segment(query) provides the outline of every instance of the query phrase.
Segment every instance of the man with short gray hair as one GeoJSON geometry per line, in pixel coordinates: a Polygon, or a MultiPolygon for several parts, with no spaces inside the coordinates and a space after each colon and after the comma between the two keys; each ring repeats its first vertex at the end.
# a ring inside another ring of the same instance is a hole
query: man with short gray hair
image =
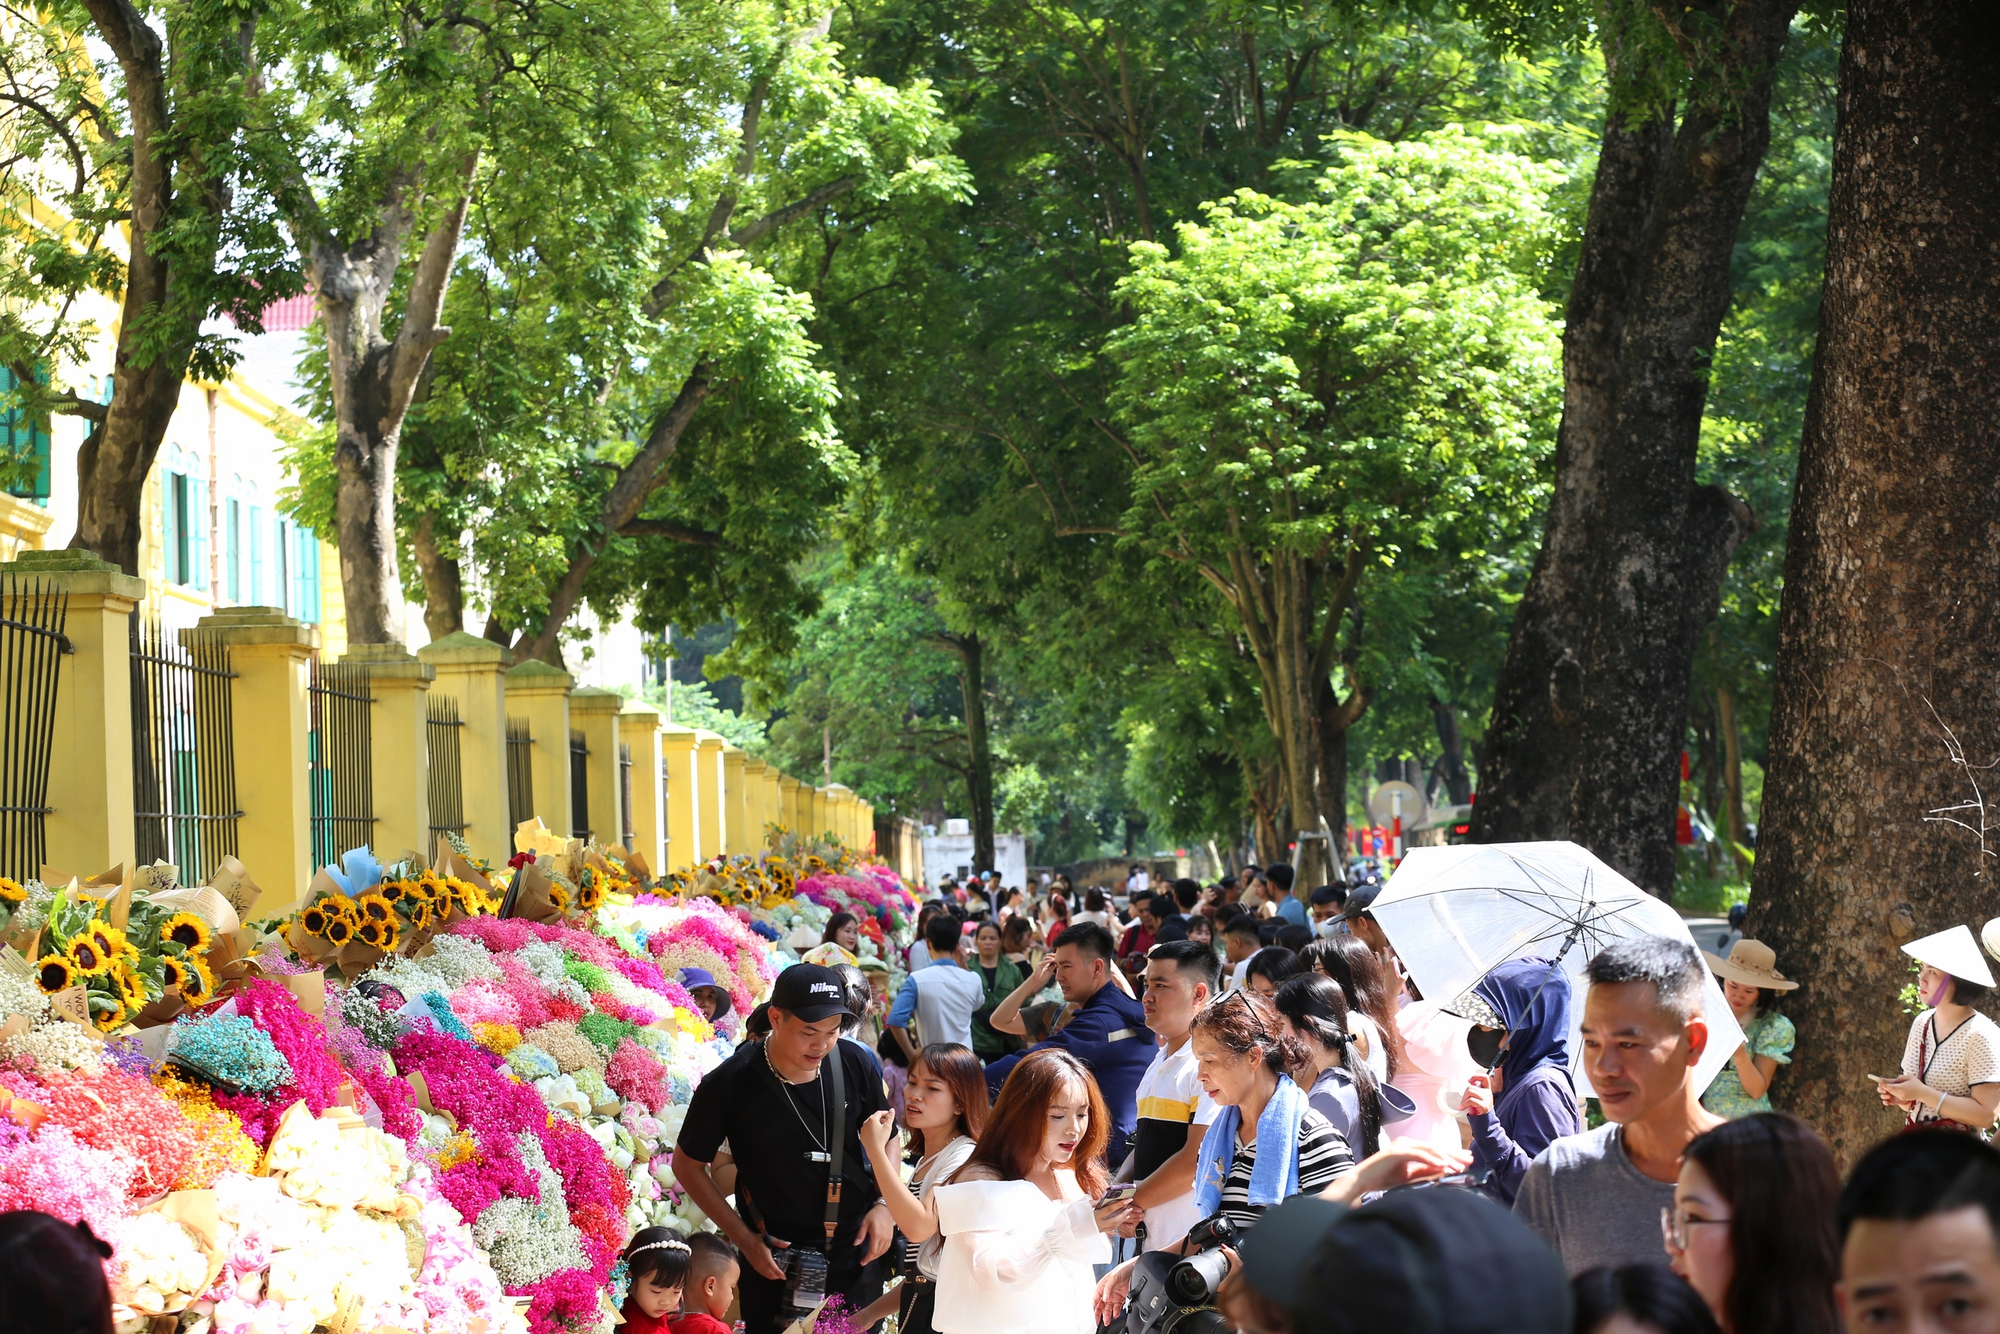
{"type": "Polygon", "coordinates": [[[1672,1209],[1680,1156],[1691,1139],[1721,1122],[1701,1106],[1692,1073],[1710,1038],[1702,1007],[1706,973],[1700,954],[1684,941],[1652,937],[1614,943],[1590,961],[1582,1027],[1584,1069],[1608,1124],[1551,1142],[1529,1167],[1516,1197],[1515,1212],[1549,1240],[1572,1276],[1596,1266],[1662,1262],[1661,1210],[1672,1209]]]}

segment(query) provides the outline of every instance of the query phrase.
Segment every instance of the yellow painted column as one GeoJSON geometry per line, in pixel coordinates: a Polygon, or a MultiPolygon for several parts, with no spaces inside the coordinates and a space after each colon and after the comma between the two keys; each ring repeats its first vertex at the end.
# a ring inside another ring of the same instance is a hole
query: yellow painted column
{"type": "Polygon", "coordinates": [[[618,752],[621,741],[621,712],[625,700],[615,691],[591,687],[574,690],[570,695],[571,727],[583,734],[589,754],[587,758],[587,810],[591,832],[601,845],[624,843],[620,797],[621,769],[618,752]]]}
{"type": "Polygon", "coordinates": [[[420,650],[416,656],[435,671],[430,698],[448,698],[455,704],[461,725],[458,729],[464,837],[474,854],[500,867],[514,854],[509,818],[505,737],[506,693],[503,679],[505,650],[497,643],[460,631],[433,642],[420,650]]]}
{"type": "Polygon", "coordinates": [[[238,799],[243,814],[238,826],[238,857],[264,891],[256,911],[262,919],[286,916],[304,895],[315,869],[311,863],[309,769],[309,658],[318,641],[316,630],[269,607],[226,608],[197,622],[197,631],[210,631],[228,647],[233,672],[232,718],[238,799]]]}
{"type": "Polygon", "coordinates": [[[811,788],[805,795],[808,812],[809,827],[814,836],[822,836],[831,831],[830,810],[826,786],[811,788]]]}
{"type": "Polygon", "coordinates": [[[766,777],[769,767],[765,761],[746,753],[744,765],[744,784],[746,836],[752,853],[762,853],[765,848],[765,827],[769,819],[766,809],[766,777]]]}
{"type": "Polygon", "coordinates": [[[875,811],[872,803],[860,802],[860,809],[862,824],[862,841],[861,850],[868,855],[879,857],[880,851],[878,844],[875,822],[875,811]]]}
{"type": "MultiPolygon", "coordinates": [[[[68,595],[64,632],[74,652],[54,654],[56,693],[46,800],[44,862],[84,876],[121,863],[130,864],[135,854],[135,823],[129,617],[146,592],[146,583],[85,550],[26,551],[0,567],[0,572],[19,580],[38,581],[44,591],[68,595]]],[[[13,868],[34,876],[40,867],[13,868]]]]}
{"type": "Polygon", "coordinates": [[[534,812],[551,832],[567,837],[573,834],[570,788],[570,692],[574,681],[567,672],[536,659],[513,666],[505,674],[508,720],[527,724],[532,741],[530,750],[534,812]]]}
{"type": "Polygon", "coordinates": [[[724,853],[727,849],[727,815],[723,800],[724,788],[723,752],[727,744],[720,735],[703,729],[696,729],[696,768],[700,853],[704,860],[724,853]]]}
{"type": "Polygon", "coordinates": [[[766,836],[765,826],[773,824],[789,827],[790,821],[784,806],[784,798],[781,782],[783,775],[776,766],[767,762],[761,776],[763,792],[762,821],[757,832],[761,847],[766,836]]]}
{"type": "Polygon", "coordinates": [[[806,833],[804,822],[805,817],[800,795],[806,788],[794,778],[781,772],[779,776],[781,821],[790,832],[802,836],[806,833]]]}
{"type": "Polygon", "coordinates": [[[745,855],[754,851],[748,819],[746,753],[733,745],[725,744],[722,754],[722,787],[725,830],[725,845],[730,855],[745,855]]]}
{"type": "Polygon", "coordinates": [[[371,705],[371,750],[373,806],[376,818],[372,848],[384,863],[412,854],[428,863],[430,849],[428,694],[437,669],[406,652],[400,645],[354,645],[339,659],[342,664],[364,665],[369,674],[371,705]]]}
{"type": "Polygon", "coordinates": [[[634,699],[624,699],[618,721],[621,742],[630,747],[632,762],[630,771],[633,830],[632,850],[643,856],[649,868],[657,875],[666,869],[666,813],[663,788],[663,751],[661,745],[660,714],[653,706],[634,699]]]}
{"type": "Polygon", "coordinates": [[[666,823],[668,842],[665,865],[670,870],[690,869],[704,858],[700,816],[701,802],[697,771],[699,752],[696,729],[663,722],[659,730],[661,750],[667,774],[666,823]]]}
{"type": "Polygon", "coordinates": [[[844,846],[852,848],[850,812],[848,808],[852,793],[849,788],[837,783],[829,783],[823,790],[827,831],[840,840],[844,846]]]}

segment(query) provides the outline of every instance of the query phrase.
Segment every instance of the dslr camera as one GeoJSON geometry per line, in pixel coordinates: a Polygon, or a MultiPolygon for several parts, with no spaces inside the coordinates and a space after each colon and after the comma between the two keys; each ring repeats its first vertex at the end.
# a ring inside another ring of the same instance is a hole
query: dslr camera
{"type": "Polygon", "coordinates": [[[1195,1225],[1188,1233],[1189,1243],[1197,1248],[1191,1255],[1179,1256],[1163,1251],[1146,1252],[1136,1263],[1129,1288],[1125,1334],[1231,1334],[1231,1327],[1215,1308],[1216,1293],[1228,1270],[1228,1260],[1222,1248],[1235,1246],[1240,1238],[1237,1226],[1219,1213],[1195,1225]]]}

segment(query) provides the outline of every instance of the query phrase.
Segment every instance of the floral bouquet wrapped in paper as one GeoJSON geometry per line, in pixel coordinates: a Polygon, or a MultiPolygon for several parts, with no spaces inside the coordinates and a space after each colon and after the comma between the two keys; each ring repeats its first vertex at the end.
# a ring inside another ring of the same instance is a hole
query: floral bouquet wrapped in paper
{"type": "Polygon", "coordinates": [[[164,997],[175,996],[194,1006],[214,998],[217,980],[207,957],[214,933],[209,923],[191,911],[171,911],[123,892],[109,899],[95,898],[74,888],[55,892],[40,938],[34,967],[41,991],[54,998],[81,987],[91,1023],[101,1032],[112,1032],[164,997]]]}

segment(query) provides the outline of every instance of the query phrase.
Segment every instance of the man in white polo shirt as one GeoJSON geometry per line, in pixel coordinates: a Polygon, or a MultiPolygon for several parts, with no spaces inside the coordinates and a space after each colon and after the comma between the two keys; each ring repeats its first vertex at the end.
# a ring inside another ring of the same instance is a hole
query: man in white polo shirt
{"type": "Polygon", "coordinates": [[[979,976],[961,965],[962,935],[958,918],[949,912],[939,912],[925,926],[925,940],[930,958],[929,964],[910,973],[892,1007],[887,1026],[908,1057],[914,1059],[921,1045],[910,1036],[909,1026],[914,1015],[923,1045],[942,1042],[972,1046],[971,1017],[984,1001],[984,988],[979,976]]]}

